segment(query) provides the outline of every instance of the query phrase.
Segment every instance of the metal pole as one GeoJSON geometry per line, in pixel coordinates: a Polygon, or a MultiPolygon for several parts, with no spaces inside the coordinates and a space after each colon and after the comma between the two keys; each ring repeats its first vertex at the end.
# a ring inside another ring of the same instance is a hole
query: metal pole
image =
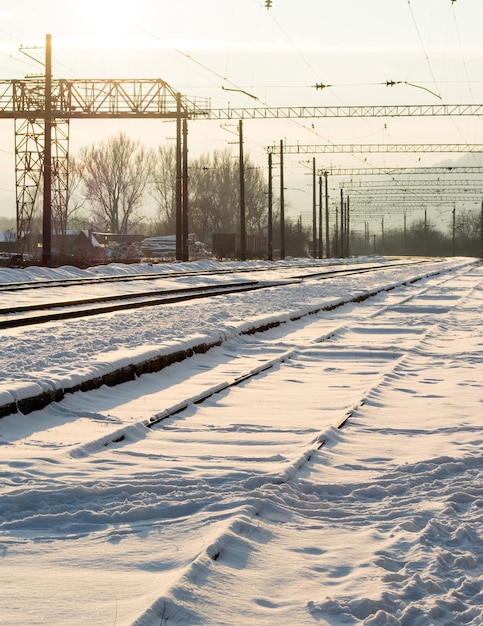
{"type": "Polygon", "coordinates": [[[45,101],[44,124],[44,148],[43,171],[43,220],[42,243],[42,261],[45,266],[51,264],[52,248],[52,208],[51,204],[52,198],[52,66],[51,35],[46,35],[45,76],[45,101]]]}
{"type": "Polygon", "coordinates": [[[404,213],[404,240],[403,244],[404,248],[403,247],[404,253],[405,256],[407,253],[407,215],[405,210],[404,213]]]}
{"type": "Polygon", "coordinates": [[[184,117],[182,127],[183,131],[182,170],[182,255],[183,261],[189,261],[189,249],[188,244],[189,234],[188,211],[188,156],[187,137],[188,133],[187,126],[187,118],[184,117]]]}
{"type": "Polygon", "coordinates": [[[456,232],[456,209],[454,205],[452,213],[452,256],[455,256],[456,232]]]}
{"type": "Polygon", "coordinates": [[[268,155],[268,260],[273,261],[273,200],[272,177],[272,155],[271,151],[268,155]]]}
{"type": "Polygon", "coordinates": [[[480,257],[482,257],[483,259],[483,200],[481,206],[480,226],[480,257]]]}
{"type": "Polygon", "coordinates": [[[312,179],[312,194],[313,198],[312,217],[312,236],[313,240],[312,251],[312,255],[314,259],[317,257],[317,229],[316,218],[317,214],[316,203],[316,160],[313,156],[312,179]]]}
{"type": "Polygon", "coordinates": [[[344,237],[344,195],[342,187],[340,190],[340,247],[340,256],[343,257],[344,255],[343,245],[344,237]]]}
{"type": "Polygon", "coordinates": [[[322,227],[323,219],[323,193],[322,176],[319,176],[319,238],[318,236],[319,241],[318,258],[323,259],[323,231],[322,227]]]}
{"type": "Polygon", "coordinates": [[[284,174],[283,151],[283,139],[280,142],[280,256],[281,260],[285,260],[285,228],[284,205],[284,174]]]}
{"type": "Polygon", "coordinates": [[[427,257],[428,253],[428,235],[427,214],[427,209],[425,209],[424,214],[424,253],[427,257]]]}
{"type": "Polygon", "coordinates": [[[384,215],[381,219],[381,254],[384,255],[385,253],[385,239],[384,220],[384,215]]]}
{"type": "Polygon", "coordinates": [[[182,261],[183,255],[183,241],[182,218],[182,157],[181,134],[181,95],[179,92],[176,96],[177,105],[176,126],[176,183],[175,190],[176,212],[176,260],[182,261]]]}
{"type": "Polygon", "coordinates": [[[350,198],[348,195],[346,203],[346,256],[350,258],[350,198]]]}
{"type": "Polygon", "coordinates": [[[326,237],[326,257],[329,258],[329,243],[330,245],[329,239],[330,235],[329,230],[329,206],[328,183],[328,171],[324,171],[325,185],[325,207],[326,237]]]}
{"type": "Polygon", "coordinates": [[[339,239],[338,230],[339,219],[338,217],[339,211],[337,206],[336,204],[335,213],[335,224],[334,228],[333,247],[333,256],[337,258],[338,256],[338,237],[339,239]]]}
{"type": "Polygon", "coordinates": [[[240,258],[242,261],[246,261],[246,225],[245,202],[245,187],[243,143],[243,121],[241,118],[239,121],[239,165],[240,187],[240,258]]]}

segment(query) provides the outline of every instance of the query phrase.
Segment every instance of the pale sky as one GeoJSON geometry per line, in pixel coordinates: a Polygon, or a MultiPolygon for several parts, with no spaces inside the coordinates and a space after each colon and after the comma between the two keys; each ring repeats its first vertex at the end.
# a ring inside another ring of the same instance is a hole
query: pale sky
{"type": "MultiPolygon", "coordinates": [[[[481,36],[483,2],[475,0],[272,0],[272,9],[265,8],[265,0],[66,0],[4,0],[0,7],[0,78],[9,80],[42,73],[42,65],[18,50],[22,46],[42,63],[46,33],[52,36],[54,78],[162,78],[183,94],[210,98],[212,108],[267,106],[387,105],[392,104],[478,104],[483,102],[483,40],[481,36]],[[332,87],[317,90],[314,86],[321,83],[332,87]],[[402,83],[387,88],[386,81],[402,83]]],[[[287,144],[422,143],[483,143],[482,125],[479,118],[353,118],[280,121],[245,121],[244,126],[245,150],[256,163],[266,166],[266,147],[283,139],[287,144]]],[[[175,122],[94,122],[80,121],[71,123],[71,152],[116,134],[120,127],[130,136],[155,147],[173,139],[175,122]]],[[[432,165],[460,155],[425,154],[315,155],[318,167],[432,165]]],[[[229,148],[237,155],[236,126],[227,122],[192,121],[189,127],[189,156],[229,148]]],[[[295,215],[311,210],[312,197],[310,173],[312,155],[285,157],[286,199],[295,215]]],[[[12,120],[0,120],[0,215],[15,216],[14,137],[12,120]]]]}

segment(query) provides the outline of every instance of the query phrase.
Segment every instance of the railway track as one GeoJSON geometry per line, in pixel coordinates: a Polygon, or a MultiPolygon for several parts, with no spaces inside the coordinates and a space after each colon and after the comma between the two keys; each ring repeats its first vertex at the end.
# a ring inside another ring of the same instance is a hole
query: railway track
{"type": "MultiPolygon", "coordinates": [[[[216,355],[213,363],[210,348],[222,348],[222,342],[189,351],[183,357],[179,354],[165,360],[164,367],[194,355],[199,354],[194,375],[199,381],[196,386],[202,387],[195,395],[183,396],[184,383],[193,376],[191,365],[185,365],[186,371],[167,393],[167,387],[160,381],[159,397],[170,404],[134,424],[118,429],[97,441],[86,442],[82,447],[91,450],[130,440],[128,431],[142,426],[152,430],[192,406],[198,406],[217,395],[228,391],[262,375],[278,372],[281,364],[290,363],[292,368],[300,356],[314,350],[319,351],[322,357],[326,352],[325,344],[330,344],[332,354],[339,340],[351,333],[351,325],[346,323],[344,314],[337,315],[336,309],[345,304],[357,304],[361,313],[351,316],[357,326],[383,324],[382,318],[401,306],[409,306],[411,302],[422,298],[437,286],[453,279],[452,275],[443,274],[432,278],[429,287],[422,284],[407,292],[405,283],[400,283],[399,288],[379,289],[366,293],[364,297],[357,296],[341,301],[337,307],[329,306],[314,310],[302,318],[294,317],[291,322],[298,322],[293,328],[286,319],[248,329],[224,343],[222,358],[218,363],[216,355]],[[371,304],[371,300],[383,292],[391,292],[391,296],[380,303],[371,304]],[[318,317],[325,312],[333,311],[329,317],[318,317]],[[266,331],[272,331],[268,337],[266,331]]],[[[385,337],[393,352],[385,352],[386,347],[379,345],[371,352],[367,347],[357,350],[357,359],[369,359],[376,363],[376,379],[380,379],[381,373],[387,371],[387,361],[393,367],[402,355],[400,347],[389,332],[385,337]]],[[[325,425],[339,428],[344,425],[354,406],[354,399],[346,406],[337,412],[334,421],[325,425]]],[[[46,406],[53,400],[67,399],[75,390],[67,390],[55,397],[35,399],[30,408],[36,410],[46,406]]],[[[89,393],[102,386],[103,382],[99,381],[78,389],[86,392],[77,397],[81,404],[85,401],[89,404],[89,393]]],[[[120,383],[133,381],[142,371],[130,372],[116,381],[120,386],[116,393],[122,395],[120,383]]],[[[402,338],[414,345],[421,340],[421,333],[417,330],[402,338]]],[[[317,449],[321,447],[321,439],[313,443],[317,449]]],[[[355,401],[358,406],[363,400],[362,396],[355,401]]],[[[25,411],[30,407],[26,404],[20,407],[25,411]]],[[[433,323],[439,324],[437,317],[433,323]]]]}
{"type": "MultiPolygon", "coordinates": [[[[334,310],[328,315],[306,317],[295,324],[282,323],[271,328],[271,332],[234,337],[214,350],[201,352],[172,377],[159,373],[153,377],[142,377],[108,391],[94,390],[63,396],[63,402],[56,408],[43,410],[52,413],[57,438],[62,437],[62,465],[67,462],[65,451],[73,458],[97,456],[113,450],[117,458],[135,454],[151,430],[161,446],[174,446],[180,456],[186,429],[190,429],[190,445],[200,449],[207,433],[213,428],[213,444],[218,450],[224,438],[227,445],[232,446],[230,432],[243,439],[242,447],[246,447],[252,428],[265,424],[275,435],[286,428],[291,440],[283,444],[284,454],[271,456],[264,470],[277,482],[289,480],[323,445],[330,430],[342,428],[387,379],[400,369],[408,354],[415,353],[430,332],[439,327],[442,318],[432,298],[432,314],[425,312],[424,301],[449,281],[457,282],[453,275],[445,275],[432,277],[428,284],[413,285],[409,291],[402,284],[381,301],[374,301],[370,296],[356,303],[358,308],[348,322],[345,315],[334,310]],[[257,414],[243,427],[232,429],[238,418],[231,415],[231,410],[257,406],[257,414]],[[297,390],[303,386],[314,389],[324,408],[313,406],[297,390]],[[399,331],[393,318],[405,316],[406,331],[399,331]],[[298,429],[293,416],[304,414],[303,428],[298,429]],[[188,380],[189,388],[198,390],[186,396],[188,380]],[[275,408],[276,418],[271,414],[270,407],[275,408]],[[93,433],[103,431],[102,436],[96,437],[93,433]]],[[[35,417],[31,440],[23,443],[33,449],[42,450],[52,436],[40,413],[35,417]]],[[[439,310],[443,317],[456,304],[442,299],[439,310]]],[[[251,454],[257,465],[257,473],[263,466],[264,451],[261,457],[251,454]]],[[[242,450],[228,455],[244,464],[242,450]]]]}
{"type": "MultiPolygon", "coordinates": [[[[351,322],[347,323],[344,315],[332,314],[329,321],[323,318],[313,321],[305,317],[300,328],[293,330],[285,323],[274,323],[268,328],[259,328],[248,331],[249,338],[238,337],[233,348],[236,361],[242,360],[242,367],[237,366],[237,371],[206,387],[193,396],[179,397],[175,403],[133,426],[135,430],[141,425],[151,429],[195,406],[201,405],[207,401],[261,376],[278,375],[281,365],[288,363],[290,368],[297,367],[297,360],[304,359],[304,355],[312,353],[320,358],[322,371],[326,369],[324,358],[344,361],[348,342],[357,362],[365,362],[375,381],[373,386],[368,384],[365,371],[360,397],[353,398],[336,412],[334,420],[325,424],[326,428],[342,428],[356,409],[364,404],[365,396],[373,393],[375,387],[398,366],[408,350],[413,351],[424,339],[427,333],[441,324],[437,305],[432,303],[433,319],[424,331],[418,327],[417,320],[426,315],[424,306],[419,305],[415,308],[411,318],[405,320],[406,324],[417,328],[397,336],[397,331],[384,333],[384,338],[379,337],[377,346],[366,344],[357,347],[347,337],[354,333],[354,327],[361,328],[382,327],[392,329],[391,324],[384,321],[384,317],[393,317],[395,311],[402,308],[411,311],[411,302],[422,302],[447,282],[455,280],[452,275],[435,276],[428,285],[413,286],[409,293],[405,290],[406,284],[402,283],[393,295],[382,303],[371,304],[371,299],[387,290],[376,290],[361,297],[347,299],[342,303],[359,305],[359,313],[351,316],[351,322]],[[264,333],[277,329],[275,342],[272,337],[265,337],[264,333]],[[341,360],[336,356],[339,349],[341,354],[341,360]]],[[[126,432],[122,429],[107,438],[103,438],[100,443],[102,448],[130,439],[126,432]]],[[[316,437],[303,456],[321,448],[325,442],[322,437],[316,437]]],[[[443,298],[439,311],[444,315],[455,305],[454,300],[449,307],[443,298]]],[[[224,364],[220,371],[233,371],[233,361],[229,358],[229,365],[224,364]]],[[[328,307],[311,313],[312,316],[335,309],[328,307]]],[[[95,448],[90,441],[89,448],[95,448]]],[[[179,389],[182,395],[182,384],[179,389]]]]}
{"type": "MultiPolygon", "coordinates": [[[[148,272],[102,274],[102,269],[93,275],[88,271],[73,277],[44,278],[34,275],[29,280],[19,281],[6,281],[0,283],[0,292],[46,289],[61,287],[99,285],[113,283],[126,283],[144,281],[156,281],[161,278],[178,279],[189,277],[223,276],[232,274],[259,273],[269,273],[275,271],[285,270],[289,274],[299,270],[301,276],[308,276],[319,273],[333,275],[343,273],[347,270],[329,261],[321,262],[316,264],[298,263],[292,263],[288,265],[274,264],[265,264],[258,266],[251,264],[247,266],[235,266],[231,264],[225,267],[221,263],[218,268],[185,270],[176,271],[176,264],[171,265],[168,270],[164,265],[161,271],[156,271],[156,266],[150,266],[152,271],[148,272]],[[311,272],[306,271],[311,267],[311,272]]],[[[392,262],[385,263],[386,267],[405,265],[413,265],[428,262],[428,259],[417,258],[410,260],[396,260],[392,262]]],[[[352,262],[358,266],[354,271],[368,271],[383,265],[377,261],[369,262],[360,262],[356,260],[352,262]]]]}
{"type": "Polygon", "coordinates": [[[28,314],[5,314],[2,320],[4,337],[0,351],[0,364],[7,376],[12,371],[12,384],[0,381],[0,417],[16,412],[27,413],[38,410],[75,392],[118,385],[184,360],[195,354],[202,354],[223,343],[233,330],[224,331],[217,321],[207,323],[217,310],[226,318],[225,307],[231,308],[226,298],[248,298],[249,294],[258,293],[257,300],[248,299],[244,316],[253,317],[255,308],[256,321],[246,323],[234,334],[251,334],[264,331],[289,321],[298,319],[350,303],[356,303],[394,287],[393,279],[388,285],[384,279],[380,286],[362,290],[363,278],[378,271],[391,272],[407,283],[441,270],[441,264],[437,262],[429,265],[396,263],[389,269],[378,264],[345,268],[334,277],[317,270],[314,275],[276,281],[240,281],[200,287],[185,292],[165,293],[161,296],[151,294],[133,299],[96,302],[88,306],[71,302],[69,307],[42,311],[42,307],[53,306],[51,302],[36,303],[28,314]],[[139,345],[135,357],[117,359],[117,363],[106,368],[89,350],[89,343],[83,339],[91,337],[96,350],[109,350],[113,342],[116,346],[131,342],[139,345]],[[194,310],[200,317],[200,323],[206,331],[201,338],[194,322],[193,329],[197,336],[186,345],[177,342],[179,316],[192,318],[194,310]],[[263,310],[269,311],[272,306],[293,309],[292,313],[277,318],[260,316],[263,310]],[[338,293],[340,280],[350,280],[351,287],[343,297],[330,298],[331,289],[338,293]],[[314,295],[308,305],[303,305],[298,292],[307,283],[314,295]],[[86,361],[81,366],[82,375],[71,375],[76,371],[75,354],[79,360],[81,353],[86,361]],[[148,308],[153,314],[139,318],[131,309],[148,308]],[[154,335],[159,346],[153,350],[141,348],[148,341],[150,345],[154,335]],[[206,298],[196,309],[189,308],[192,298],[206,298]],[[335,282],[328,281],[321,298],[320,279],[332,277],[335,282]],[[130,315],[120,326],[117,321],[120,315],[130,315]],[[44,371],[37,371],[37,363],[48,365],[44,371]],[[19,351],[20,345],[25,352],[23,360],[19,351]],[[170,307],[153,306],[162,302],[170,307]],[[52,343],[52,332],[56,333],[56,341],[52,343]],[[208,298],[216,294],[225,298],[208,298]],[[97,320],[87,325],[86,319],[97,320]],[[171,327],[175,334],[169,339],[171,327]],[[111,316],[99,315],[111,311],[111,316]],[[55,346],[53,355],[49,346],[55,346]]]}
{"type": "MultiPolygon", "coordinates": [[[[15,474],[2,497],[2,525],[12,535],[8,547],[21,561],[24,545],[15,546],[16,537],[30,536],[40,547],[69,533],[64,559],[72,545],[110,545],[109,567],[119,568],[123,552],[131,568],[156,568],[158,578],[139,619],[160,615],[183,624],[183,609],[165,599],[191,597],[205,587],[205,572],[216,578],[225,558],[235,551],[248,568],[270,558],[271,543],[278,532],[292,526],[293,517],[286,521],[284,511],[294,505],[303,522],[312,521],[314,542],[320,534],[320,521],[332,498],[344,490],[344,485],[327,483],[322,496],[316,479],[306,488],[303,482],[314,466],[323,467],[325,454],[335,461],[341,440],[350,451],[350,423],[364,423],[364,411],[374,409],[381,394],[390,388],[404,399],[426,354],[439,364],[441,347],[460,326],[453,312],[481,283],[481,274],[472,276],[468,268],[437,275],[435,267],[427,279],[394,282],[361,298],[352,292],[350,317],[342,305],[290,322],[283,318],[266,333],[242,333],[168,371],[138,378],[127,384],[64,397],[63,401],[36,413],[10,442],[8,426],[18,417],[11,415],[2,437],[4,460],[15,468],[15,474]],[[312,505],[321,509],[311,520],[305,517],[312,505]],[[136,532],[142,532],[146,541],[136,541],[136,532]],[[198,583],[202,566],[203,584],[198,583]]],[[[402,495],[384,490],[384,503],[372,496],[362,499],[360,515],[369,507],[385,507],[380,531],[387,550],[387,511],[402,495]]],[[[90,553],[87,549],[79,566],[89,570],[90,553]]],[[[229,576],[215,593],[223,593],[233,582],[229,576]]],[[[271,596],[261,580],[257,597],[271,596]]],[[[357,488],[370,490],[374,474],[357,488]]],[[[345,456],[338,463],[350,465],[353,460],[345,456]]],[[[338,519],[327,519],[327,524],[344,523],[338,519]]],[[[384,465],[383,457],[373,461],[373,465],[384,465]]],[[[459,384],[469,383],[463,374],[459,384]]],[[[386,428],[382,415],[379,429],[386,428]]],[[[435,382],[428,372],[427,384],[435,382]]],[[[118,619],[124,620],[120,605],[118,619]]]]}
{"type": "MultiPolygon", "coordinates": [[[[375,263],[358,264],[354,267],[312,269],[307,273],[307,266],[300,265],[297,273],[293,275],[294,268],[290,268],[291,274],[280,280],[242,280],[238,278],[233,282],[224,282],[218,285],[208,284],[200,284],[191,287],[159,288],[112,295],[105,295],[87,298],[78,296],[71,298],[66,295],[61,299],[32,304],[13,304],[0,307],[0,330],[40,324],[54,321],[85,317],[125,310],[157,306],[222,295],[284,286],[306,280],[327,280],[332,278],[385,270],[391,267],[409,267],[422,264],[423,260],[379,264],[375,263]]],[[[100,278],[67,280],[62,279],[30,283],[7,283],[0,286],[0,292],[15,292],[19,289],[62,288],[96,285],[114,282],[114,276],[100,278]]],[[[160,280],[160,276],[144,275],[119,276],[115,282],[160,280]]],[[[174,277],[185,278],[190,275],[199,278],[207,275],[207,272],[177,273],[174,277]]],[[[238,270],[218,270],[215,275],[240,274],[238,270]]],[[[259,272],[269,272],[268,268],[258,268],[259,272]]],[[[173,274],[163,278],[173,279],[173,274]]]]}
{"type": "MultiPolygon", "coordinates": [[[[0,417],[17,412],[28,413],[42,408],[55,401],[59,401],[68,394],[99,388],[104,385],[113,386],[135,379],[144,374],[159,371],[174,363],[180,362],[193,355],[205,353],[215,346],[221,345],[227,336],[225,332],[216,331],[193,341],[187,346],[180,345],[161,350],[142,352],[135,358],[123,359],[112,367],[81,366],[87,372],[81,376],[72,377],[70,372],[77,367],[70,359],[63,364],[55,365],[55,376],[40,372],[36,375],[31,365],[28,371],[26,384],[14,384],[12,393],[8,384],[0,385],[0,417]],[[66,374],[59,378],[59,372],[64,370],[66,374]]],[[[262,283],[248,281],[205,287],[165,293],[161,297],[150,294],[124,302],[120,300],[96,302],[90,307],[77,303],[55,310],[39,314],[37,309],[53,303],[34,304],[26,317],[7,314],[1,322],[5,332],[28,326],[40,328],[39,324],[47,322],[62,324],[71,318],[82,318],[108,312],[150,306],[153,310],[158,303],[177,303],[182,307],[189,299],[223,294],[227,297],[265,288],[272,290],[267,302],[276,301],[274,289],[283,287],[277,300],[283,302],[296,289],[300,288],[304,279],[298,276],[289,280],[262,283]]],[[[287,316],[263,318],[243,326],[235,335],[247,335],[266,331],[282,324],[348,304],[357,303],[393,288],[392,282],[361,291],[357,282],[343,297],[318,299],[320,304],[312,304],[287,316]]],[[[25,344],[34,343],[33,351],[28,350],[27,364],[32,358],[43,363],[46,358],[51,359],[50,354],[36,354],[41,344],[42,332],[26,336],[25,344]]],[[[130,328],[125,326],[119,329],[96,323],[92,330],[107,338],[106,348],[110,342],[108,333],[115,332],[114,341],[118,342],[130,328]]],[[[387,271],[387,267],[376,264],[370,264],[363,267],[345,268],[337,277],[356,275],[361,276],[368,272],[387,271]]],[[[439,273],[440,263],[435,263],[423,271],[418,266],[401,284],[406,284],[432,273],[439,273]]],[[[314,293],[320,293],[319,280],[330,276],[317,272],[310,275],[310,280],[315,282],[314,293]]],[[[412,264],[394,264],[398,276],[405,275],[412,264]]],[[[148,322],[143,318],[143,326],[148,334],[157,333],[157,315],[153,320],[155,324],[150,332],[148,322]]],[[[59,351],[73,352],[59,335],[59,351]]],[[[214,306],[206,303],[200,312],[206,310],[206,315],[211,317],[214,306]]],[[[18,354],[18,340],[12,337],[10,350],[18,354]]],[[[176,310],[169,309],[168,317],[162,322],[163,327],[176,310]]],[[[192,309],[184,311],[179,309],[181,315],[191,315],[192,309]]],[[[77,326],[83,335],[89,327],[77,326]]],[[[76,332],[74,328],[65,327],[68,334],[76,332]]],[[[5,366],[7,372],[10,366],[6,361],[5,366]]],[[[76,351],[81,346],[77,340],[76,351]]],[[[141,333],[139,341],[144,342],[141,333]]],[[[101,345],[97,338],[94,343],[101,345]]],[[[50,337],[50,330],[45,335],[50,337]]]]}

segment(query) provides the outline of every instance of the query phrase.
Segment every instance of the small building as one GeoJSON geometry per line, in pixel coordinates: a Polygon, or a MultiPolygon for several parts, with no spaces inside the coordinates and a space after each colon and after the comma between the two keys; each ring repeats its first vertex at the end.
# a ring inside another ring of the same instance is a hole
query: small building
{"type": "Polygon", "coordinates": [[[96,238],[99,243],[104,246],[115,245],[129,245],[137,243],[141,243],[145,238],[145,235],[139,234],[126,234],[103,232],[93,232],[93,234],[96,238]]]}
{"type": "MultiPolygon", "coordinates": [[[[241,239],[239,233],[212,233],[212,251],[214,256],[219,259],[239,259],[241,256],[241,239]]],[[[267,258],[268,248],[268,236],[246,235],[245,242],[247,259],[263,259],[267,258]]]]}
{"type": "MultiPolygon", "coordinates": [[[[52,234],[51,243],[52,255],[69,256],[79,258],[102,258],[104,255],[103,249],[93,232],[86,229],[87,230],[67,230],[65,235],[52,234]]],[[[40,253],[42,247],[42,233],[38,237],[38,248],[40,253]]]]}

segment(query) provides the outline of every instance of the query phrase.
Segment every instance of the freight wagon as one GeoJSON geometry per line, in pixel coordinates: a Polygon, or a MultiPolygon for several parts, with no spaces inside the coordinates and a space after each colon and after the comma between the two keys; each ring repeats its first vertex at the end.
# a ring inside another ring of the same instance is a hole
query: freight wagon
{"type": "MultiPolygon", "coordinates": [[[[212,252],[215,257],[219,259],[237,259],[241,258],[241,254],[240,235],[233,233],[212,233],[212,252]]],[[[266,259],[268,254],[268,239],[266,236],[252,235],[246,235],[246,259],[266,259]]]]}

